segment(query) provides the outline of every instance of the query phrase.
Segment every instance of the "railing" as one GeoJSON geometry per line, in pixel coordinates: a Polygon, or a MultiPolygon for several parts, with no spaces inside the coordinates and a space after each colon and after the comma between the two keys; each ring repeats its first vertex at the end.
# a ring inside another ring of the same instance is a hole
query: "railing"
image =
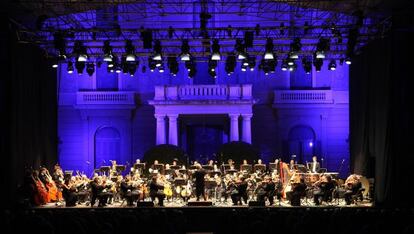
{"type": "Polygon", "coordinates": [[[252,98],[252,84],[245,84],[241,85],[194,85],[172,86],[155,86],[155,100],[232,100],[243,99],[247,100],[252,98]]]}
{"type": "Polygon", "coordinates": [[[93,91],[91,92],[78,92],[77,95],[77,104],[80,105],[91,104],[89,105],[106,104],[111,104],[109,105],[116,104],[124,104],[133,105],[134,103],[134,92],[127,92],[123,91],[117,92],[110,91],[112,92],[98,91],[93,91]]]}
{"type": "Polygon", "coordinates": [[[314,104],[321,103],[333,103],[332,91],[330,90],[275,90],[274,93],[274,103],[281,103],[279,104],[288,103],[316,103],[314,104]]]}

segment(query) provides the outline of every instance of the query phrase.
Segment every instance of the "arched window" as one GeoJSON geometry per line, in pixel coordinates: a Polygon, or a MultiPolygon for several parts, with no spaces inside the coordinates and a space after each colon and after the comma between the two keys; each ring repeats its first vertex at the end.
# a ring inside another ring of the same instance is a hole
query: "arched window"
{"type": "Polygon", "coordinates": [[[295,160],[299,163],[305,163],[306,161],[310,162],[312,155],[316,153],[316,139],[314,131],[311,127],[304,125],[297,125],[290,129],[288,137],[289,151],[289,155],[297,155],[295,160]]]}
{"type": "Polygon", "coordinates": [[[109,160],[116,160],[118,163],[120,160],[120,135],[117,129],[110,127],[102,127],[97,130],[95,134],[95,169],[105,165],[110,165],[109,160]]]}

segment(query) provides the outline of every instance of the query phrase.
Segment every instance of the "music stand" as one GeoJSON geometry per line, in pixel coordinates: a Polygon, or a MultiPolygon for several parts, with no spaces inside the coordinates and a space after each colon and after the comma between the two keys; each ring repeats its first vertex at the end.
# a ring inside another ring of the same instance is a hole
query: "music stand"
{"type": "Polygon", "coordinates": [[[179,169],[179,172],[182,174],[186,174],[187,173],[187,169],[179,169]]]}
{"type": "Polygon", "coordinates": [[[262,164],[255,164],[254,167],[254,171],[259,171],[257,170],[264,172],[266,169],[266,165],[262,164]]]}
{"type": "Polygon", "coordinates": [[[134,169],[143,171],[145,168],[145,163],[135,163],[134,165],[134,169]]]}
{"type": "Polygon", "coordinates": [[[126,166],[125,165],[116,165],[116,170],[120,175],[124,170],[125,172],[126,166]]]}
{"type": "Polygon", "coordinates": [[[235,173],[238,171],[235,169],[228,169],[230,170],[226,170],[226,174],[230,174],[235,173]]]}
{"type": "Polygon", "coordinates": [[[164,172],[164,164],[153,164],[152,167],[154,170],[158,170],[158,173],[159,171],[162,175],[164,172]]]}
{"type": "Polygon", "coordinates": [[[300,173],[307,173],[308,169],[302,164],[298,164],[297,163],[296,168],[300,173]]]}
{"type": "Polygon", "coordinates": [[[65,170],[64,174],[67,175],[68,175],[72,176],[73,174],[73,170],[65,170]]]}
{"type": "Polygon", "coordinates": [[[224,170],[225,171],[230,169],[230,165],[228,164],[222,164],[222,170],[224,170]]]}
{"type": "Polygon", "coordinates": [[[176,166],[172,165],[169,167],[174,170],[177,170],[181,168],[179,165],[174,165],[176,166]]]}
{"type": "Polygon", "coordinates": [[[270,171],[279,170],[277,169],[278,167],[278,163],[269,163],[269,169],[270,171]]]}
{"type": "Polygon", "coordinates": [[[172,169],[165,169],[164,174],[166,175],[173,174],[174,170],[172,169]]]}
{"type": "Polygon", "coordinates": [[[100,171],[105,174],[107,172],[109,176],[110,166],[101,166],[100,171]]]}
{"type": "Polygon", "coordinates": [[[213,166],[209,165],[202,165],[202,168],[206,170],[213,170],[213,166]]]}
{"type": "Polygon", "coordinates": [[[187,184],[185,179],[181,178],[178,178],[174,179],[174,185],[177,186],[183,186],[187,184]]]}
{"type": "Polygon", "coordinates": [[[240,165],[240,171],[244,171],[251,172],[252,168],[252,165],[248,164],[242,164],[244,165],[240,165]]]}
{"type": "Polygon", "coordinates": [[[194,170],[198,169],[196,165],[191,165],[189,168],[189,170],[194,170]]]}

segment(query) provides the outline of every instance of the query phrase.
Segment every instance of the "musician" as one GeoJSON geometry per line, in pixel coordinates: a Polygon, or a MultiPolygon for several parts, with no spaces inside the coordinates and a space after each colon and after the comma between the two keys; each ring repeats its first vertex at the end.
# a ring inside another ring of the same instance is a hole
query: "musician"
{"type": "Polygon", "coordinates": [[[310,164],[309,162],[308,169],[309,169],[311,173],[318,173],[320,169],[320,164],[317,160],[317,156],[313,156],[312,158],[312,162],[310,164]]]}
{"type": "Polygon", "coordinates": [[[157,176],[153,176],[151,181],[149,185],[150,193],[151,200],[154,202],[156,197],[157,199],[158,197],[158,202],[159,206],[163,206],[164,198],[165,200],[165,195],[163,191],[164,187],[164,186],[159,183],[158,182],[157,176]]]}
{"type": "Polygon", "coordinates": [[[235,188],[231,194],[231,198],[234,206],[239,204],[242,205],[242,199],[246,205],[247,203],[248,198],[247,191],[248,184],[247,182],[244,177],[245,176],[240,176],[235,184],[235,188]]]}
{"type": "Polygon", "coordinates": [[[345,184],[345,190],[346,190],[344,195],[345,201],[347,205],[351,205],[352,201],[352,196],[354,196],[358,194],[362,188],[362,184],[360,181],[361,176],[354,174],[352,174],[346,179],[345,184]]]}
{"type": "Polygon", "coordinates": [[[206,174],[206,172],[205,171],[199,163],[195,164],[196,167],[197,168],[193,175],[195,179],[196,193],[196,198],[198,202],[202,195],[205,201],[207,200],[205,192],[205,182],[204,178],[206,174]]]}
{"type": "Polygon", "coordinates": [[[314,203],[317,205],[321,204],[320,203],[320,198],[321,198],[325,201],[327,201],[332,195],[332,193],[335,187],[335,185],[330,175],[322,175],[319,181],[315,182],[314,186],[318,187],[317,188],[315,192],[314,190],[314,203]]]}
{"type": "Polygon", "coordinates": [[[106,181],[104,180],[103,179],[101,184],[101,180],[99,177],[95,177],[91,183],[90,182],[91,192],[91,206],[93,207],[97,199],[99,200],[98,207],[101,207],[106,206],[106,203],[108,199],[108,194],[104,192],[104,190],[106,187],[106,181]]]}
{"type": "Polygon", "coordinates": [[[294,183],[292,186],[292,190],[288,192],[286,192],[286,196],[292,206],[300,206],[300,201],[301,197],[305,196],[306,191],[307,187],[305,183],[305,182],[304,178],[301,177],[299,181],[299,183],[294,183]]]}
{"type": "Polygon", "coordinates": [[[127,206],[132,206],[133,204],[134,199],[132,191],[134,190],[134,187],[132,185],[131,177],[130,175],[126,175],[124,179],[122,181],[120,185],[121,196],[126,199],[127,203],[127,206]]]}
{"type": "Polygon", "coordinates": [[[273,205],[274,201],[274,197],[276,188],[276,184],[274,182],[271,178],[272,177],[266,177],[266,184],[264,190],[269,201],[270,205],[273,205]]]}
{"type": "Polygon", "coordinates": [[[172,162],[171,169],[177,170],[181,167],[178,165],[178,159],[174,158],[172,162]]]}
{"type": "Polygon", "coordinates": [[[75,206],[78,200],[78,197],[76,193],[76,186],[73,182],[71,175],[69,175],[65,177],[64,182],[62,185],[62,190],[63,188],[62,194],[65,201],[66,206],[69,207],[75,206]]]}
{"type": "Polygon", "coordinates": [[[289,163],[289,169],[290,171],[294,171],[295,169],[295,163],[294,159],[291,159],[289,163]]]}

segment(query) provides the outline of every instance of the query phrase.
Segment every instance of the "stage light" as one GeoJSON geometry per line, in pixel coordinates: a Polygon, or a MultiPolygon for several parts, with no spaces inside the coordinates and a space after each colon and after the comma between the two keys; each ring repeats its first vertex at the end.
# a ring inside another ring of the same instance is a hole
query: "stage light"
{"type": "Polygon", "coordinates": [[[248,66],[249,64],[248,59],[243,59],[242,64],[244,66],[248,66]]]}
{"type": "Polygon", "coordinates": [[[291,72],[296,70],[297,66],[296,62],[295,64],[294,62],[293,64],[288,66],[289,71],[291,72]]]}
{"type": "Polygon", "coordinates": [[[273,48],[274,50],[273,40],[271,38],[267,38],[267,42],[266,42],[264,58],[266,60],[274,59],[273,48]]]}
{"type": "Polygon", "coordinates": [[[302,65],[304,69],[306,74],[310,74],[312,69],[312,65],[309,59],[305,58],[303,58],[302,61],[302,65]]]}
{"type": "Polygon", "coordinates": [[[210,60],[209,59],[208,64],[209,71],[215,71],[217,66],[217,61],[215,60],[210,60]]]}
{"type": "Polygon", "coordinates": [[[316,72],[320,72],[321,70],[321,68],[323,64],[323,59],[318,58],[314,59],[314,63],[313,61],[315,68],[316,72]]]}
{"type": "Polygon", "coordinates": [[[250,69],[250,71],[254,71],[256,64],[256,60],[254,56],[250,56],[248,59],[248,65],[250,69]]]}
{"type": "Polygon", "coordinates": [[[241,71],[245,72],[247,70],[247,66],[243,65],[241,67],[241,71]]]}
{"type": "MultiPolygon", "coordinates": [[[[86,47],[83,45],[81,41],[75,41],[74,48],[73,47],[73,52],[77,57],[77,61],[80,62],[86,62],[88,58],[87,51],[86,47]]],[[[76,67],[76,64],[75,65],[76,67]]]]}
{"type": "Polygon", "coordinates": [[[298,53],[301,50],[302,46],[300,38],[295,38],[291,44],[290,43],[290,47],[289,58],[292,59],[297,59],[299,58],[298,53]]]}
{"type": "Polygon", "coordinates": [[[133,77],[135,75],[137,68],[139,64],[138,61],[136,62],[128,62],[128,71],[131,77],[133,77]]]}
{"type": "Polygon", "coordinates": [[[111,62],[113,57],[112,50],[112,46],[110,46],[110,42],[108,40],[104,42],[103,50],[104,54],[103,61],[107,62],[111,62]]]}
{"type": "Polygon", "coordinates": [[[86,67],[86,71],[89,76],[92,76],[93,75],[95,71],[95,67],[94,63],[90,63],[92,62],[88,63],[87,63],[86,67]]]}
{"type": "Polygon", "coordinates": [[[287,71],[288,69],[288,64],[286,59],[284,59],[281,66],[281,70],[283,71],[287,71]]]}
{"type": "Polygon", "coordinates": [[[158,40],[156,40],[154,44],[154,49],[153,60],[160,61],[158,60],[162,60],[162,51],[161,42],[158,40]]]}
{"type": "Polygon", "coordinates": [[[213,71],[209,70],[208,72],[211,77],[213,78],[217,78],[217,75],[215,71],[213,71]]]}
{"type": "Polygon", "coordinates": [[[235,40],[237,41],[236,42],[235,49],[238,55],[238,57],[236,57],[240,60],[247,58],[247,55],[245,46],[243,44],[241,39],[239,38],[235,40]]]}
{"type": "Polygon", "coordinates": [[[156,67],[160,67],[162,64],[162,60],[155,60],[155,65],[156,67]]]}
{"type": "Polygon", "coordinates": [[[136,59],[135,52],[135,48],[131,40],[127,40],[125,45],[126,59],[127,62],[134,62],[136,59]]]}
{"type": "Polygon", "coordinates": [[[220,47],[219,43],[217,39],[214,39],[213,42],[212,47],[212,51],[211,60],[212,60],[216,61],[221,60],[220,47]]]}
{"type": "Polygon", "coordinates": [[[352,63],[351,59],[348,55],[345,59],[345,63],[348,65],[351,65],[352,63]]]}
{"type": "Polygon", "coordinates": [[[329,40],[324,38],[320,38],[318,42],[315,54],[317,59],[323,59],[325,58],[325,54],[329,49],[329,40]]]}
{"type": "Polygon", "coordinates": [[[165,71],[164,66],[161,66],[158,68],[160,73],[163,73],[165,71]]]}
{"type": "Polygon", "coordinates": [[[190,48],[188,42],[188,40],[183,40],[182,42],[180,58],[181,58],[181,61],[189,61],[191,56],[189,52],[190,52],[190,48]]]}
{"type": "Polygon", "coordinates": [[[336,70],[336,61],[335,60],[331,60],[329,64],[328,65],[329,70],[334,71],[336,70]]]}
{"type": "Polygon", "coordinates": [[[234,72],[236,64],[236,58],[234,54],[232,54],[228,56],[227,57],[225,65],[225,70],[227,73],[228,74],[232,74],[234,72]]]}
{"type": "Polygon", "coordinates": [[[289,58],[286,60],[288,65],[290,66],[294,65],[294,60],[290,58],[289,58]]]}
{"type": "Polygon", "coordinates": [[[61,32],[56,32],[53,34],[54,38],[54,46],[55,48],[58,52],[58,57],[61,58],[66,59],[66,42],[64,38],[64,34],[61,32]]]}
{"type": "Polygon", "coordinates": [[[80,61],[76,61],[75,63],[75,67],[77,71],[78,75],[82,75],[83,73],[83,71],[85,67],[85,62],[80,61]]]}
{"type": "Polygon", "coordinates": [[[168,67],[170,71],[170,73],[174,76],[176,76],[179,70],[178,62],[177,61],[175,57],[168,57],[168,67]]]}
{"type": "Polygon", "coordinates": [[[309,147],[313,147],[313,142],[309,142],[309,147]]]}
{"type": "Polygon", "coordinates": [[[155,72],[154,71],[156,67],[155,61],[150,57],[148,59],[148,65],[150,69],[151,72],[155,72]]]}
{"type": "Polygon", "coordinates": [[[114,62],[110,61],[112,62],[108,62],[107,67],[110,68],[114,67],[114,62]]]}
{"type": "Polygon", "coordinates": [[[52,68],[57,68],[59,63],[58,59],[57,58],[53,58],[52,61],[52,68]]]}
{"type": "Polygon", "coordinates": [[[72,61],[69,61],[67,67],[67,72],[68,74],[72,74],[74,70],[73,64],[72,61]]]}
{"type": "Polygon", "coordinates": [[[122,72],[121,65],[120,64],[116,64],[115,68],[115,72],[119,74],[120,73],[122,72]]]}
{"type": "Polygon", "coordinates": [[[196,74],[197,70],[196,72],[196,69],[194,65],[192,65],[193,67],[192,68],[188,73],[188,77],[190,78],[194,78],[196,74]]]}

